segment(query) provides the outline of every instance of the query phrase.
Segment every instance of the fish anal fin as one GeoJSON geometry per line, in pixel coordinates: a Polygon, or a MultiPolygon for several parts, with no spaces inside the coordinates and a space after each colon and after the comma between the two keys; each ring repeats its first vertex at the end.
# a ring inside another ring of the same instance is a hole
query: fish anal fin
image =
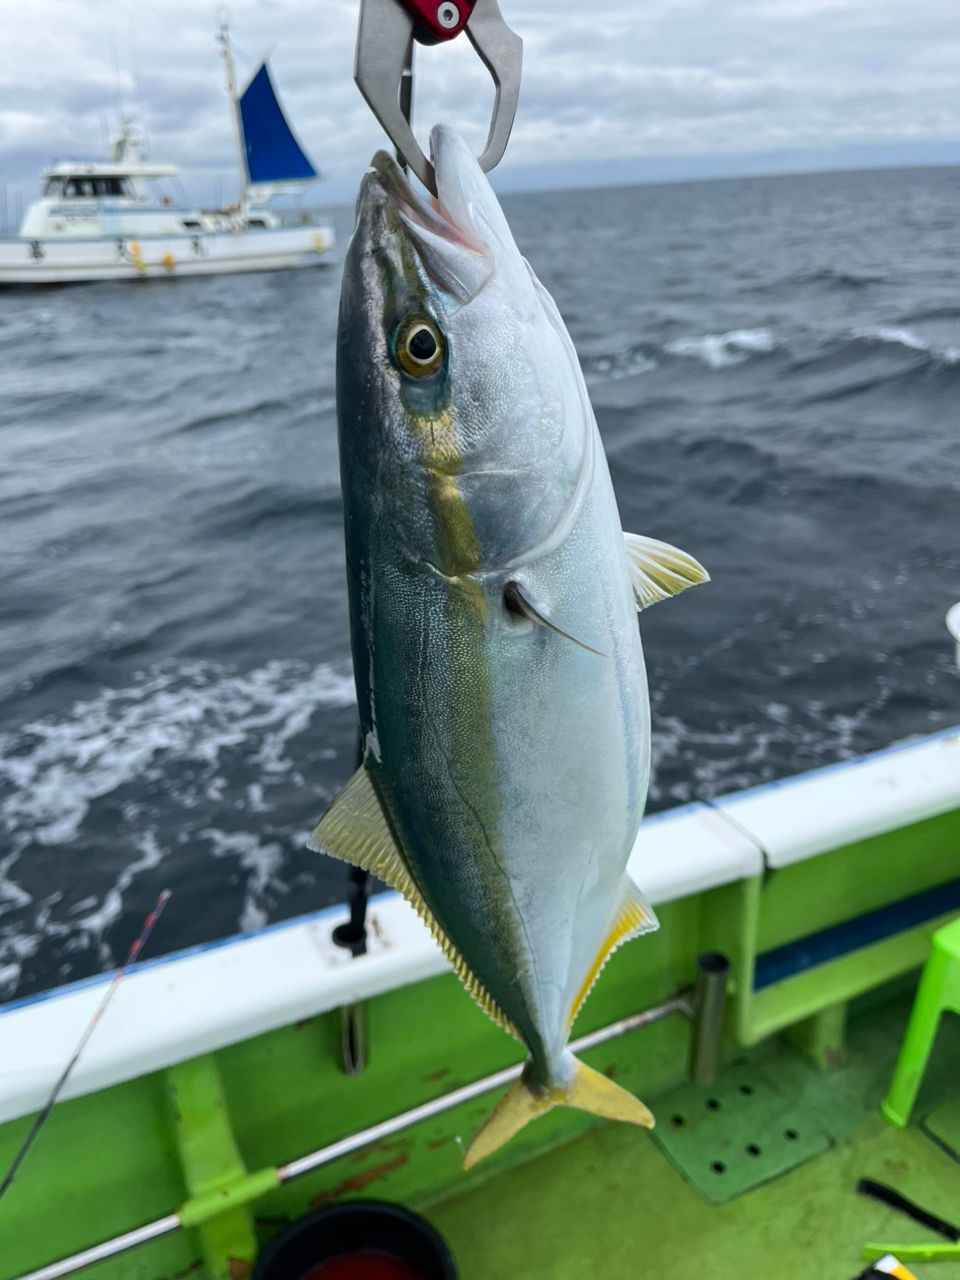
{"type": "Polygon", "coordinates": [[[626,941],[657,929],[659,925],[655,912],[642,893],[629,876],[625,876],[619,905],[611,928],[604,939],[571,1006],[568,1025],[572,1025],[603,968],[615,950],[626,941]]]}
{"type": "Polygon", "coordinates": [[[318,824],[307,843],[309,848],[366,870],[403,895],[421,918],[469,994],[496,1023],[516,1038],[520,1038],[516,1028],[502,1011],[443,929],[423,896],[396,837],[371,775],[365,765],[361,765],[339,794],[318,824]]]}
{"type": "Polygon", "coordinates": [[[637,608],[642,610],[659,601],[678,594],[691,586],[710,581],[709,573],[694,557],[672,545],[655,539],[630,533],[623,533],[637,608]]]}

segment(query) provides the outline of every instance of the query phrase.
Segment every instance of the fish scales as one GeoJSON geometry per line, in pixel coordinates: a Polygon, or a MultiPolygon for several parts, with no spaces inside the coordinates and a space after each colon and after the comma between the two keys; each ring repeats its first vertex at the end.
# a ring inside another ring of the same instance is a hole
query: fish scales
{"type": "Polygon", "coordinates": [[[576,1012],[612,948],[656,922],[625,870],[644,807],[650,764],[649,704],[636,608],[707,578],[699,563],[672,547],[632,535],[624,540],[608,468],[573,346],[552,301],[519,253],[492,190],[463,141],[443,127],[431,137],[440,198],[422,203],[392,160],[380,152],[361,187],[355,233],[345,261],[338,343],[338,411],[352,643],[365,762],[314,833],[313,846],[370,869],[405,892],[427,922],[473,996],[524,1043],[530,1055],[520,1082],[509,1091],[467,1153],[467,1165],[492,1152],[530,1119],[560,1102],[649,1127],[653,1120],[641,1101],[575,1060],[565,1047],[576,1012]]]}

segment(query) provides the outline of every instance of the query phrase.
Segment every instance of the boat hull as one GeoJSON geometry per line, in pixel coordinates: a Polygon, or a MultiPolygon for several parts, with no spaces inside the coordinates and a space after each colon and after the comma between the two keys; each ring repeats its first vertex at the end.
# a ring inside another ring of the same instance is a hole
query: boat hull
{"type": "Polygon", "coordinates": [[[324,261],[334,243],[332,227],[307,225],[284,228],[190,235],[128,238],[12,240],[0,241],[0,286],[35,286],[115,280],[169,279],[184,276],[211,275],[299,269],[318,265],[324,261]]]}
{"type": "MultiPolygon", "coordinates": [[[[722,950],[732,963],[726,1050],[733,1063],[693,1114],[685,1085],[690,1031],[679,1014],[595,1043],[589,1064],[657,1105],[661,1131],[688,1134],[709,1187],[751,1177],[755,1189],[718,1208],[687,1184],[646,1134],[561,1107],[527,1128],[490,1169],[463,1180],[462,1140],[489,1110],[489,1096],[460,1090],[515,1064],[519,1049],[468,999],[415,912],[395,893],[371,900],[367,952],[355,958],[331,936],[349,913],[343,907],[174,955],[140,961],[93,1035],[0,1211],[0,1280],[20,1280],[57,1259],[99,1249],[95,1280],[236,1280],[249,1275],[258,1244],[305,1212],[361,1194],[425,1205],[477,1280],[512,1274],[535,1280],[638,1274],[692,1280],[799,1274],[853,1276],[862,1243],[888,1234],[890,1210],[852,1192],[860,1171],[908,1169],[910,1194],[943,1213],[960,1195],[960,1166],[918,1128],[888,1129],[876,1108],[893,1068],[911,994],[901,985],[926,959],[930,934],[960,908],[960,728],[867,757],[645,819],[629,865],[660,914],[661,931],[613,955],[575,1028],[577,1035],[614,1027],[673,998],[692,978],[700,952],[722,950]],[[368,1034],[366,1069],[348,1076],[341,1059],[347,1005],[368,1034]],[[735,1122],[716,1139],[701,1126],[714,1112],[735,1122]],[[100,1247],[118,1237],[138,1250],[105,1254],[100,1247]],[[808,1155],[785,1166],[795,1138],[808,1155]],[[845,1006],[858,995],[845,1037],[845,1006]],[[744,1061],[758,1065],[759,1078],[741,1072],[744,1061]]],[[[0,1007],[0,1176],[8,1168],[104,992],[107,975],[0,1007]]],[[[945,1018],[924,1085],[923,1107],[955,1096],[960,1026],[945,1018]]]]}

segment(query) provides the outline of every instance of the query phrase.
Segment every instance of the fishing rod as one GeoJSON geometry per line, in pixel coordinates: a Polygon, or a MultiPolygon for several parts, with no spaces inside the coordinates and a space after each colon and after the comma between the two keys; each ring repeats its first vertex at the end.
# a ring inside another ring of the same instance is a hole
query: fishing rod
{"type": "MultiPolygon", "coordinates": [[[[333,939],[336,944],[350,950],[353,959],[366,954],[367,946],[366,916],[370,890],[370,874],[364,868],[352,866],[348,869],[348,886],[347,904],[350,914],[349,920],[333,929],[333,939]]],[[[361,1005],[350,1005],[343,1008],[341,1034],[341,1058],[346,1074],[360,1074],[365,1064],[365,1023],[361,1005]]],[[[404,51],[398,97],[400,113],[408,129],[412,121],[414,33],[411,27],[404,51]]],[[[354,768],[360,768],[364,762],[364,739],[362,730],[358,724],[354,768]]],[[[395,144],[397,161],[405,171],[409,168],[399,146],[395,144]]]]}
{"type": "Polygon", "coordinates": [[[123,965],[117,970],[98,1006],[86,1026],[71,1057],[57,1080],[13,1160],[0,1186],[0,1201],[13,1184],[19,1170],[49,1117],[60,1095],[94,1031],[110,1004],[122,979],[138,958],[172,894],[171,890],[163,889],[131,946],[123,965]]]}

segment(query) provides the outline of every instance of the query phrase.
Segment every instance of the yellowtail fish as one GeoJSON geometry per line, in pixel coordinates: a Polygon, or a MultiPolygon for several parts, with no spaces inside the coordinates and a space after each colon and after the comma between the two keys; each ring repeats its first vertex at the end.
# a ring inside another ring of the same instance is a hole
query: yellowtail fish
{"type": "Polygon", "coordinates": [[[574,1058],[565,1047],[577,1012],[610,953],[624,940],[656,927],[655,914],[624,871],[644,808],[650,765],[649,705],[636,610],[708,578],[697,561],[668,544],[623,533],[607,465],[575,351],[556,306],[520,253],[487,179],[459,135],[439,126],[430,139],[440,196],[429,204],[417,196],[392,158],[379,152],[360,189],[356,229],[345,260],[338,339],[337,396],[354,666],[365,761],[317,826],[311,846],[368,870],[404,894],[420,913],[472,997],[530,1052],[520,1081],[506,1094],[467,1152],[467,1168],[502,1145],[529,1120],[560,1104],[649,1127],[653,1116],[636,1097],[574,1058]]]}

